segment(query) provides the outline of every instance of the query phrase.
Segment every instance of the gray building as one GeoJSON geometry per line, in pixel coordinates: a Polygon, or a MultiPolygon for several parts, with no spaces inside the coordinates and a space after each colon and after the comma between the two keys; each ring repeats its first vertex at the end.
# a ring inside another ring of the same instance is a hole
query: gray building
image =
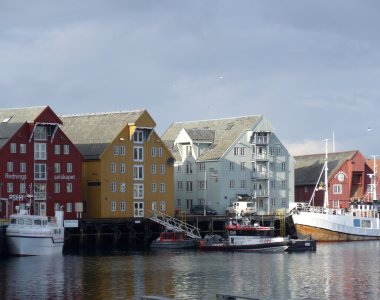
{"type": "Polygon", "coordinates": [[[272,125],[262,115],[221,119],[173,123],[166,131],[161,138],[171,150],[175,160],[174,170],[175,208],[189,212],[193,205],[207,205],[214,209],[220,214],[224,214],[229,204],[242,198],[253,200],[259,213],[272,213],[281,208],[287,209],[290,202],[294,202],[294,166],[293,159],[287,150],[275,134],[272,125]]]}

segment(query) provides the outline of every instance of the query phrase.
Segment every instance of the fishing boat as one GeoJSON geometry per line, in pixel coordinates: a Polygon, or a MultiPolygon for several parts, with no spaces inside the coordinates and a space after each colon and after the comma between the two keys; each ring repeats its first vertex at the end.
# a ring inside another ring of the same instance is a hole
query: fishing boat
{"type": "Polygon", "coordinates": [[[197,240],[192,238],[188,237],[184,231],[164,230],[157,239],[152,241],[151,246],[151,248],[159,248],[180,249],[189,249],[196,248],[197,242],[197,240]]]}
{"type": "Polygon", "coordinates": [[[31,215],[28,209],[20,209],[16,206],[16,213],[10,216],[10,222],[6,230],[6,239],[8,247],[8,252],[10,255],[25,256],[29,256],[58,254],[62,253],[64,242],[64,238],[63,211],[55,211],[55,216],[53,217],[35,215],[31,215]]]}
{"type": "Polygon", "coordinates": [[[324,183],[328,182],[328,162],[327,145],[326,147],[325,162],[309,203],[298,203],[292,210],[292,218],[299,236],[307,235],[311,236],[314,240],[326,242],[333,241],[380,240],[380,217],[379,213],[380,209],[376,195],[376,162],[374,157],[374,174],[368,174],[371,180],[367,193],[364,197],[369,197],[358,202],[351,203],[350,206],[345,208],[329,207],[329,190],[328,186],[323,187],[324,193],[324,200],[323,206],[312,206],[311,203],[316,191],[322,186],[320,180],[324,172],[324,183]]]}
{"type": "Polygon", "coordinates": [[[273,237],[274,228],[272,227],[261,226],[257,223],[253,223],[248,217],[238,217],[236,218],[230,218],[226,226],[227,238],[223,238],[219,235],[205,236],[205,238],[199,241],[199,250],[206,250],[231,251],[245,251],[268,252],[283,252],[289,247],[290,241],[288,237],[273,237]]]}

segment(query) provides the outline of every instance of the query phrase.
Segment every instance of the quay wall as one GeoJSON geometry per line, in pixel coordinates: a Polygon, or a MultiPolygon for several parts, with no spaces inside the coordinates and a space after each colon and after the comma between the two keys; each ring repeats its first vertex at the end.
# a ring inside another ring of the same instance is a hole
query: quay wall
{"type": "MultiPolygon", "coordinates": [[[[122,218],[120,219],[80,219],[78,227],[72,228],[65,228],[65,235],[64,252],[87,250],[94,250],[98,251],[107,250],[143,250],[149,248],[152,241],[160,236],[159,235],[165,228],[161,225],[147,218],[136,219],[134,218],[122,218]]],[[[225,227],[228,217],[226,216],[188,216],[181,220],[198,228],[202,237],[208,234],[218,234],[222,236],[226,234],[225,227]]],[[[270,216],[253,216],[252,219],[257,223],[264,226],[270,226],[275,228],[275,235],[289,235],[294,238],[296,237],[293,222],[291,216],[281,219],[276,216],[272,215],[270,216]]],[[[5,235],[6,225],[0,226],[0,254],[6,254],[6,240],[5,235]]]]}

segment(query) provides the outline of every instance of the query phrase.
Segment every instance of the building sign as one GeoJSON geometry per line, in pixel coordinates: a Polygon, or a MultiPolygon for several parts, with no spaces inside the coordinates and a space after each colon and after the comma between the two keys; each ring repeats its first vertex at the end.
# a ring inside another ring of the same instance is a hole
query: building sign
{"type": "Polygon", "coordinates": [[[17,179],[23,181],[25,181],[27,179],[27,175],[25,174],[13,174],[5,173],[5,179],[17,179]]]}
{"type": "Polygon", "coordinates": [[[80,225],[78,225],[78,220],[64,220],[64,227],[67,228],[76,228],[80,225]]]}
{"type": "Polygon", "coordinates": [[[54,178],[54,180],[65,180],[69,181],[71,180],[75,180],[75,175],[70,175],[62,174],[58,174],[60,175],[55,175],[54,178]]]}

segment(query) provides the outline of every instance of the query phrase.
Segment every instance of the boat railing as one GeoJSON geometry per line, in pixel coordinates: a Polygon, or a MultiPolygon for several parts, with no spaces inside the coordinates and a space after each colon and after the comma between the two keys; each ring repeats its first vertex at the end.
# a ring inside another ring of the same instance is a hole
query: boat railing
{"type": "Polygon", "coordinates": [[[379,211],[375,210],[347,208],[328,208],[317,206],[311,206],[307,204],[305,205],[297,205],[296,211],[310,212],[333,215],[350,215],[354,217],[380,218],[380,214],[379,211]]]}

